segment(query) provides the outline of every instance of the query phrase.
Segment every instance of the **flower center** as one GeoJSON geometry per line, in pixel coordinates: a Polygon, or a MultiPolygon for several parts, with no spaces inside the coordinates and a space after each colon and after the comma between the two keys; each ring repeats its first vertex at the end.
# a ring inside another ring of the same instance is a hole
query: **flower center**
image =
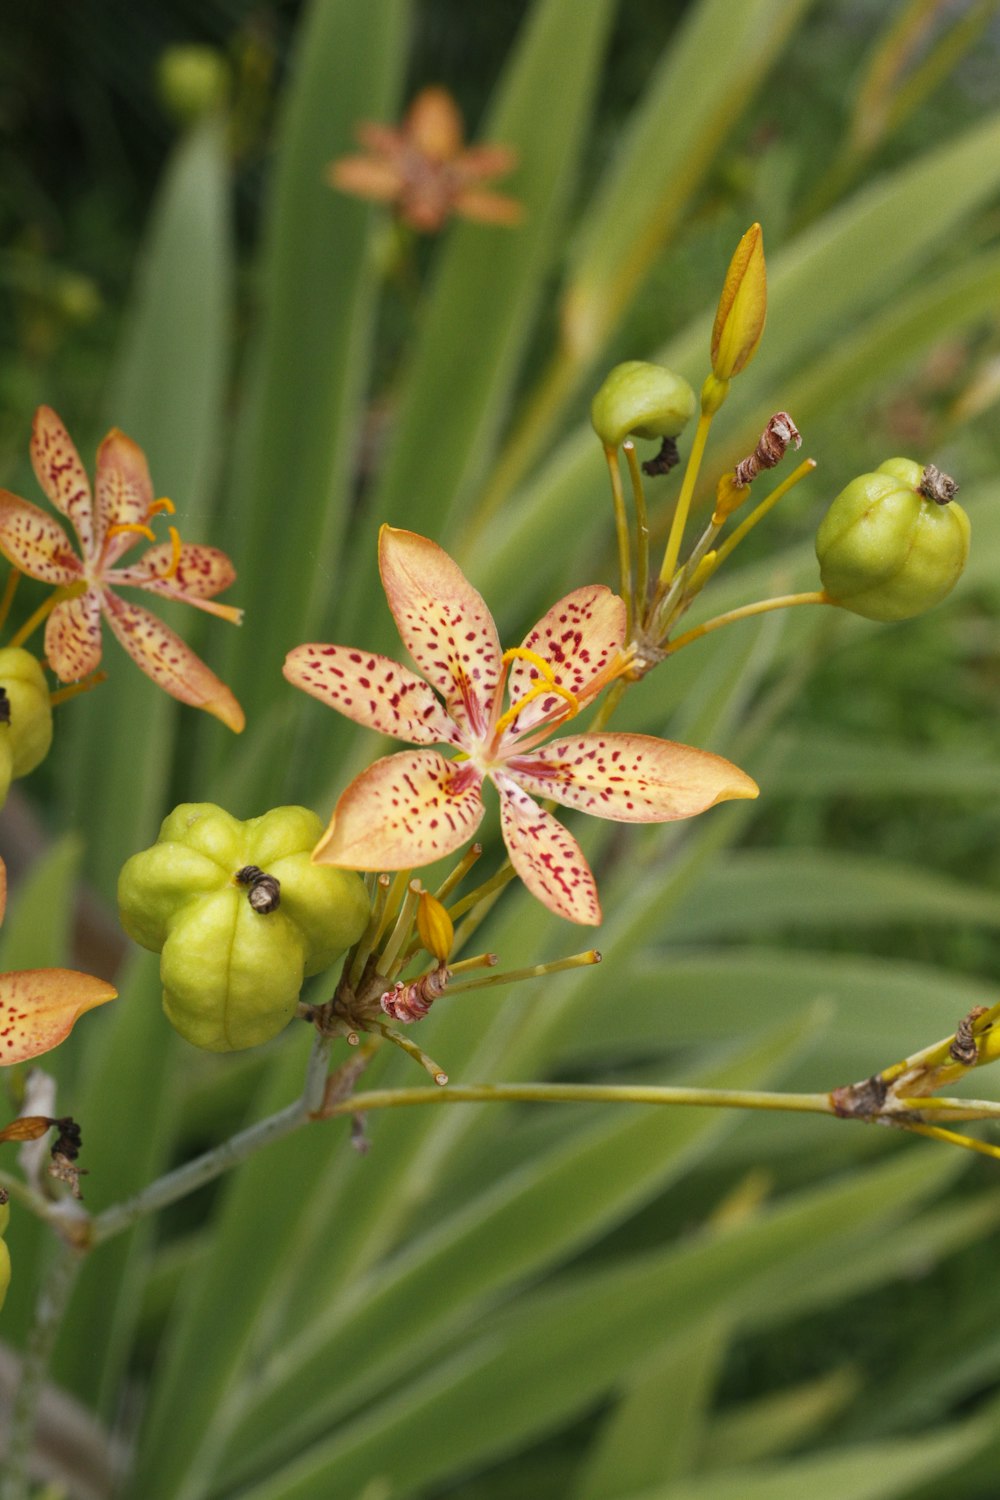
{"type": "Polygon", "coordinates": [[[498,721],[494,730],[494,740],[498,739],[528,703],[541,696],[554,694],[565,700],[568,706],[567,718],[574,717],[580,710],[581,706],[578,698],[571,690],[555,680],[554,668],[541,655],[526,647],[510,648],[503,655],[502,660],[505,666],[515,659],[525,660],[535,667],[541,676],[516,700],[512,703],[498,721]]]}
{"type": "MultiPolygon", "coordinates": [[[[153,516],[162,512],[172,515],[175,514],[175,508],[170,498],[162,497],[151,504],[146,513],[145,521],[140,523],[119,523],[109,527],[105,539],[107,541],[118,535],[132,533],[146,537],[151,542],[156,543],[156,536],[149,523],[153,516]]],[[[176,526],[170,525],[168,529],[172,548],[172,556],[170,564],[161,577],[170,578],[176,576],[181,556],[181,539],[176,526]]]]}

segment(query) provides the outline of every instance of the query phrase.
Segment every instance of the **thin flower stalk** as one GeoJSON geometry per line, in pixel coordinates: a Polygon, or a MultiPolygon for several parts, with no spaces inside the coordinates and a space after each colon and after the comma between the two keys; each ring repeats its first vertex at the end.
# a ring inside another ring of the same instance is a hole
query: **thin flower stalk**
{"type": "Polygon", "coordinates": [[[709,620],[667,643],[663,649],[665,655],[671,655],[713,631],[735,622],[776,610],[802,605],[817,604],[830,604],[834,602],[821,590],[817,590],[760,601],[733,609],[709,620]]]}

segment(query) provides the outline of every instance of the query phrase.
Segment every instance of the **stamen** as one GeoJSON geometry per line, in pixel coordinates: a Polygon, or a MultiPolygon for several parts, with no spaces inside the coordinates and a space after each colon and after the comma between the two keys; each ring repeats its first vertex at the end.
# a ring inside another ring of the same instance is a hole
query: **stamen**
{"type": "Polygon", "coordinates": [[[177,528],[171,525],[169,531],[172,548],[172,555],[171,562],[163,577],[168,578],[176,577],[181,555],[181,540],[177,528]]]}
{"type": "Polygon", "coordinates": [[[164,512],[173,516],[176,512],[176,509],[172,501],[166,497],[162,497],[151,504],[148,513],[149,518],[157,513],[164,512]]]}
{"type": "Polygon", "coordinates": [[[2,628],[6,623],[15,594],[22,575],[18,569],[12,568],[8,576],[0,606],[0,628],[2,628]]]}
{"type": "Polygon", "coordinates": [[[95,688],[107,680],[107,672],[98,670],[78,682],[65,686],[50,693],[49,698],[50,706],[55,707],[95,688]]]}
{"type": "Polygon", "coordinates": [[[156,541],[155,534],[149,525],[137,523],[119,523],[109,527],[106,536],[106,541],[119,534],[134,533],[145,537],[152,542],[156,541]]]}
{"type": "Polygon", "coordinates": [[[516,659],[523,659],[535,666],[543,680],[535,683],[516,702],[512,703],[498,721],[493,734],[500,736],[530,701],[548,693],[553,693],[567,701],[570,712],[566,717],[573,717],[580,712],[580,702],[572,691],[556,681],[553,666],[539,654],[529,648],[519,647],[510,649],[504,653],[502,660],[505,665],[516,659]]]}

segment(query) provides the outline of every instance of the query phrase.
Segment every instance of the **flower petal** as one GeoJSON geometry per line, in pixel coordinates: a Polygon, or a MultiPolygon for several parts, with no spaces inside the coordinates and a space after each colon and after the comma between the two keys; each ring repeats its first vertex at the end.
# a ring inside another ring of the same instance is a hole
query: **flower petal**
{"type": "Polygon", "coordinates": [[[454,212],[476,222],[496,225],[515,226],[521,223],[524,217],[524,206],[520,201],[510,196],[483,189],[469,188],[460,191],[454,198],[454,212]]]}
{"type": "Polygon", "coordinates": [[[533,896],[558,915],[580,924],[597,925],[602,915],[593,875],[576,840],[549,812],[541,807],[511,779],[502,773],[495,773],[493,779],[500,793],[502,832],[512,864],[518,875],[533,896]]]}
{"type": "Polygon", "coordinates": [[[107,581],[112,587],[129,586],[140,587],[162,597],[190,604],[207,612],[238,623],[242,621],[243,609],[208,601],[235,582],[236,571],[228,555],[219,549],[199,544],[181,544],[176,559],[172,543],[163,543],[149,548],[136,563],[108,574],[107,581]]]}
{"type": "Polygon", "coordinates": [[[327,833],[312,855],[317,862],[362,870],[404,869],[429,864],[457,849],[474,835],[483,815],[480,773],[467,762],[449,760],[431,749],[397,754],[378,760],[351,783],[340,798],[327,833]]]}
{"type": "Polygon", "coordinates": [[[61,525],[38,507],[6,490],[0,490],[0,550],[16,568],[31,577],[53,585],[67,585],[81,576],[82,565],[61,525]]]}
{"type": "Polygon", "coordinates": [[[147,461],[143,449],[117,428],[110,430],[98,448],[96,471],[95,539],[98,550],[104,545],[103,561],[105,568],[112,566],[116,560],[140,539],[136,532],[123,532],[106,542],[107,533],[110,527],[143,525],[148,522],[154,497],[147,461]]]}
{"type": "Polygon", "coordinates": [[[415,149],[432,163],[453,160],[461,150],[463,139],[463,121],[455,101],[446,90],[438,86],[429,86],[420,91],[409,106],[404,122],[404,133],[415,149]]]}
{"type": "Polygon", "coordinates": [[[67,1036],[81,1014],[116,997],[117,992],[111,985],[91,975],[64,969],[41,969],[12,972],[0,975],[0,1066],[8,1066],[35,1057],[52,1049],[67,1036]]]}
{"type": "Polygon", "coordinates": [[[246,723],[243,711],[229,688],[223,684],[177,634],[149,612],[106,591],[102,596],[102,606],[109,625],[119,641],[143,672],[167,692],[180,701],[205,710],[219,719],[236,733],[240,732],[246,723]]]}
{"type": "Polygon", "coordinates": [[[293,649],[287,656],[283,672],[288,681],[359,724],[414,744],[450,743],[460,748],[461,736],[430,687],[409,669],[381,655],[336,645],[308,644],[293,649]]]}
{"type": "Polygon", "coordinates": [[[623,733],[598,733],[558,739],[523,757],[515,757],[506,762],[505,771],[530,792],[599,817],[626,822],[654,822],[675,820],[699,814],[721,801],[757,797],[759,789],[754,781],[731,762],[712,753],[646,735],[623,733]]]}
{"type": "Polygon", "coordinates": [[[45,627],[45,650],[49,665],[61,682],[75,681],[96,670],[101,661],[102,645],[99,596],[92,591],[84,595],[59,603],[50,614],[45,627]]]}
{"type": "MultiPolygon", "coordinates": [[[[623,600],[603,585],[589,585],[573,591],[551,608],[524,640],[521,647],[542,656],[552,667],[555,681],[572,692],[582,705],[591,700],[614,675],[626,631],[626,609],[623,600]]],[[[566,712],[566,700],[555,694],[542,694],[526,705],[507,730],[507,744],[553,716],[561,717],[566,712]]],[[[511,704],[522,698],[541,678],[537,667],[529,661],[515,658],[510,668],[508,691],[511,704]]]]}
{"type": "Polygon", "coordinates": [[[85,555],[91,556],[94,539],[93,506],[89,480],[78,453],[61,420],[51,408],[42,405],[35,413],[30,451],[33,467],[41,488],[54,507],[69,518],[78,536],[85,555]]]}
{"type": "Polygon", "coordinates": [[[412,532],[383,525],[380,533],[379,550],[380,572],[389,604],[403,641],[426,679],[443,695],[451,717],[478,739],[486,734],[503,669],[501,649],[494,621],[483,599],[444,550],[431,541],[412,532]]]}
{"type": "Polygon", "coordinates": [[[326,179],[329,184],[341,191],[379,202],[393,202],[401,193],[405,184],[400,171],[391,162],[368,156],[353,155],[344,157],[332,163],[326,170],[326,179]]]}

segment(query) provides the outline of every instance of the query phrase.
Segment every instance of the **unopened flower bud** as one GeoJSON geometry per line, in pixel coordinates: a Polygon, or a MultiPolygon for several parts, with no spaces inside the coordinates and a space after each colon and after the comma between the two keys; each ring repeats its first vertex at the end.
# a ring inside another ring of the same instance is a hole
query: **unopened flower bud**
{"type": "Polygon", "coordinates": [[[420,897],[417,912],[416,924],[421,943],[426,950],[441,962],[446,961],[450,954],[454,939],[454,928],[451,918],[442,903],[428,891],[422,891],[420,897]]]}
{"type": "Polygon", "coordinates": [[[182,804],[164,821],[157,844],[127,860],[119,878],[118,895],[121,919],[127,933],[142,946],[160,952],[164,1010],[172,1025],[190,1042],[207,1050],[226,1051],[256,1046],[272,1038],[292,1019],[304,979],[325,969],[361,935],[371,911],[363,882],[355,872],[311,863],[311,854],[324,829],[320,820],[306,808],[281,807],[243,823],[212,804],[182,804]]]}
{"type": "Polygon", "coordinates": [[[591,420],[595,431],[606,447],[617,448],[629,435],[649,439],[673,439],[683,430],[695,411],[695,395],[687,381],[667,368],[642,361],[627,361],[616,366],[610,371],[591,403],[591,420]]]}
{"type": "Polygon", "coordinates": [[[765,324],[767,301],[766,269],[760,224],[755,223],[740,240],[728,268],[712,332],[711,345],[712,372],[717,382],[727,382],[751,361],[760,342],[765,324]]]}
{"type": "Polygon", "coordinates": [[[48,753],[52,738],[52,713],[48,686],[38,660],[29,652],[21,648],[7,647],[0,650],[0,788],[0,806],[5,800],[10,781],[27,775],[37,767],[48,753]]]}
{"type": "Polygon", "coordinates": [[[889,621],[917,616],[940,602],[950,592],[964,568],[969,549],[970,525],[963,508],[949,499],[957,487],[937,470],[899,457],[883,463],[876,472],[855,478],[835,499],[820,526],[815,544],[825,594],[836,604],[866,618],[889,621]]]}
{"type": "Polygon", "coordinates": [[[229,68],[223,55],[215,48],[200,44],[178,44],[167,48],[158,59],[156,74],[158,92],[163,105],[180,125],[190,124],[225,104],[230,88],[229,68]]]}

